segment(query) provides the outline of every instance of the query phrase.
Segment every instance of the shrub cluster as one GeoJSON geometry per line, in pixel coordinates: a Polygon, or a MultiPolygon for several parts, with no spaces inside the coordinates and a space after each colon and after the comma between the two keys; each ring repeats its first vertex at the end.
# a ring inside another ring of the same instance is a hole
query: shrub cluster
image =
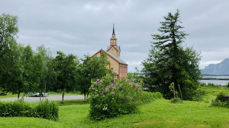
{"type": "Polygon", "coordinates": [[[215,106],[228,107],[229,107],[229,96],[226,94],[221,92],[221,93],[218,94],[215,100],[212,101],[212,105],[215,106]]]}
{"type": "Polygon", "coordinates": [[[171,103],[182,103],[183,102],[180,98],[176,97],[177,98],[173,98],[169,101],[171,101],[171,103]]]}
{"type": "Polygon", "coordinates": [[[25,102],[21,100],[22,101],[6,102],[0,102],[0,117],[30,117],[43,118],[47,119],[56,120],[58,119],[58,106],[53,102],[49,102],[48,100],[40,102],[38,105],[32,105],[25,102]]]}
{"type": "Polygon", "coordinates": [[[140,103],[139,100],[141,96],[140,96],[142,92],[141,86],[137,83],[133,82],[128,79],[115,80],[111,77],[110,76],[106,76],[100,80],[99,79],[92,83],[91,87],[90,88],[90,117],[95,120],[100,120],[106,118],[114,117],[119,115],[121,114],[125,114],[132,113],[136,111],[136,105],[140,103]]]}
{"type": "Polygon", "coordinates": [[[139,103],[142,104],[148,103],[156,99],[162,99],[163,97],[163,95],[159,92],[152,92],[154,93],[150,92],[143,91],[140,96],[139,99],[139,103]]]}

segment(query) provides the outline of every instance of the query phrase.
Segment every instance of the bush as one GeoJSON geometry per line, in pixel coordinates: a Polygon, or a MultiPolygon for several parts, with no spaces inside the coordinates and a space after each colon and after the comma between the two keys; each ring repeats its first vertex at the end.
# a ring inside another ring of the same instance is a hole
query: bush
{"type": "Polygon", "coordinates": [[[169,101],[171,101],[171,103],[182,103],[183,102],[180,98],[176,97],[177,98],[173,98],[169,101]]]}
{"type": "Polygon", "coordinates": [[[143,104],[148,103],[156,99],[160,99],[164,97],[163,96],[160,92],[156,92],[152,93],[153,92],[148,92],[144,91],[140,96],[140,104],[143,104]]]}
{"type": "Polygon", "coordinates": [[[212,101],[212,106],[218,106],[225,107],[229,107],[229,96],[224,93],[222,93],[222,92],[218,94],[215,100],[212,101]]]}
{"type": "Polygon", "coordinates": [[[115,117],[121,114],[125,114],[132,113],[136,111],[136,105],[140,103],[139,98],[140,100],[140,95],[142,92],[142,90],[139,84],[128,80],[128,79],[117,80],[113,80],[113,78],[109,76],[105,76],[103,79],[95,81],[90,88],[90,117],[95,120],[100,120],[106,118],[115,117]]]}
{"type": "Polygon", "coordinates": [[[53,102],[45,101],[41,102],[37,105],[33,106],[32,105],[25,102],[21,100],[20,101],[8,102],[0,102],[0,117],[33,117],[49,119],[53,120],[57,120],[58,118],[58,106],[53,102]]]}
{"type": "Polygon", "coordinates": [[[20,116],[27,117],[31,117],[32,115],[32,109],[29,104],[26,103],[22,101],[17,101],[13,102],[0,102],[0,117],[16,117],[20,116]]]}
{"type": "Polygon", "coordinates": [[[35,108],[35,112],[37,117],[42,118],[56,120],[58,119],[58,105],[57,107],[56,103],[52,102],[50,102],[47,100],[40,102],[35,108]]]}

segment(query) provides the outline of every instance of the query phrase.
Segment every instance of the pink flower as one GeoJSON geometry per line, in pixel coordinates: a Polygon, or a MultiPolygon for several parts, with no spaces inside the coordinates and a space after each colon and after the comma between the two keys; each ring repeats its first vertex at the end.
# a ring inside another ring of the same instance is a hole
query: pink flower
{"type": "Polygon", "coordinates": [[[100,80],[100,84],[104,83],[103,82],[103,80],[100,80]]]}
{"type": "Polygon", "coordinates": [[[120,87],[124,86],[122,85],[124,84],[119,84],[120,87]]]}
{"type": "Polygon", "coordinates": [[[91,86],[91,89],[94,90],[95,90],[95,88],[91,86]]]}
{"type": "Polygon", "coordinates": [[[112,88],[116,88],[115,84],[111,84],[110,87],[112,88]]]}
{"type": "Polygon", "coordinates": [[[95,91],[98,92],[98,90],[95,91]]]}
{"type": "Polygon", "coordinates": [[[116,94],[114,93],[116,92],[111,92],[112,95],[116,94]]]}
{"type": "Polygon", "coordinates": [[[109,89],[109,88],[105,88],[105,89],[108,93],[109,89]]]}

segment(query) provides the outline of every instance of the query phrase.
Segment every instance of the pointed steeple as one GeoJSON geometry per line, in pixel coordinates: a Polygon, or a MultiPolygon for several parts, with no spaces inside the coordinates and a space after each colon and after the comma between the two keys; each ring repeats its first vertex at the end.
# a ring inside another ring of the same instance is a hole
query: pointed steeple
{"type": "Polygon", "coordinates": [[[115,35],[114,23],[113,25],[113,31],[112,35],[115,35]]]}
{"type": "Polygon", "coordinates": [[[113,23],[113,27],[112,38],[110,39],[115,40],[116,40],[115,30],[114,25],[113,23]]]}

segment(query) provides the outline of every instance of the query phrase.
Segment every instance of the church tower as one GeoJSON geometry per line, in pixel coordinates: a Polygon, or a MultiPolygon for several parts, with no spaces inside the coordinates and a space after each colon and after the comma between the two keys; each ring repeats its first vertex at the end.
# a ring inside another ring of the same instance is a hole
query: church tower
{"type": "Polygon", "coordinates": [[[111,53],[119,58],[120,58],[120,53],[121,49],[120,51],[120,46],[117,45],[117,38],[116,38],[114,25],[113,24],[113,29],[112,36],[110,40],[110,45],[107,51],[111,53]]]}
{"type": "Polygon", "coordinates": [[[107,55],[107,59],[109,63],[107,66],[108,69],[112,69],[111,70],[114,74],[114,78],[118,79],[123,78],[125,78],[127,76],[128,72],[128,64],[120,58],[120,46],[117,45],[117,38],[116,38],[114,25],[113,24],[113,28],[112,37],[110,39],[110,45],[106,51],[102,49],[95,53],[92,57],[95,56],[99,57],[103,53],[105,53],[107,55]]]}

